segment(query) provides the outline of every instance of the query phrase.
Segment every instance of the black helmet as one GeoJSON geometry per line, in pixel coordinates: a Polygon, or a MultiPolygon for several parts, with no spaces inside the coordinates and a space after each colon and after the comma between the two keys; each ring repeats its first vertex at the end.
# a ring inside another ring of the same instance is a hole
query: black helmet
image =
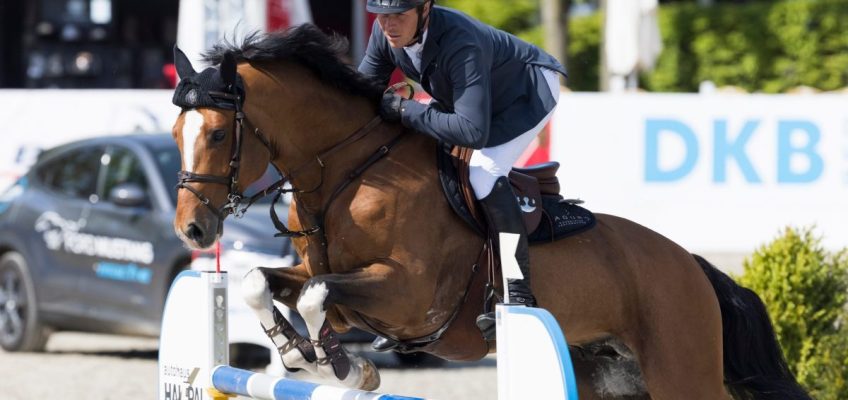
{"type": "Polygon", "coordinates": [[[419,6],[423,6],[428,0],[367,0],[366,10],[371,13],[382,14],[391,14],[402,13],[419,6]]]}

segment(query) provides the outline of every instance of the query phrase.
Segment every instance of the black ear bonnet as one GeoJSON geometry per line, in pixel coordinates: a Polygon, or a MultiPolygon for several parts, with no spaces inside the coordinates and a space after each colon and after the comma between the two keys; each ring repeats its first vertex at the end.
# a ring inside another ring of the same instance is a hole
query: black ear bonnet
{"type": "Polygon", "coordinates": [[[174,46],[175,64],[180,81],[175,90],[172,103],[182,108],[189,109],[204,107],[232,110],[241,109],[244,101],[245,93],[242,80],[236,71],[236,64],[235,57],[230,53],[226,54],[219,68],[210,67],[199,73],[194,70],[188,58],[180,49],[174,46]]]}

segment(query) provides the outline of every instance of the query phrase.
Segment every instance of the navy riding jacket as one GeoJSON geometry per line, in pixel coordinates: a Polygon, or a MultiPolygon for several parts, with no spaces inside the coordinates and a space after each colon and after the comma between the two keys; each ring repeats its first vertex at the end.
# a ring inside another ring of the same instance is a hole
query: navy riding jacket
{"type": "Polygon", "coordinates": [[[394,68],[398,67],[410,78],[419,83],[436,100],[429,105],[408,101],[404,103],[401,120],[404,125],[448,143],[477,149],[496,146],[507,142],[532,129],[553,109],[556,104],[540,66],[566,75],[565,68],[553,57],[537,47],[507,33],[482,23],[458,11],[437,6],[432,9],[421,61],[421,74],[417,71],[408,55],[402,48],[395,49],[390,46],[378,23],[374,23],[366,54],[359,67],[361,73],[374,77],[387,85],[394,68]]]}

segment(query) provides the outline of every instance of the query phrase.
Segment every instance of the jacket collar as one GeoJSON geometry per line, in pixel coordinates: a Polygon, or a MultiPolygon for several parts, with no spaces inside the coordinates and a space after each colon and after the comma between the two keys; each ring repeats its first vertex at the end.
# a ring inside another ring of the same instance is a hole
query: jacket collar
{"type": "Polygon", "coordinates": [[[431,11],[430,19],[428,29],[428,35],[427,39],[424,43],[424,47],[422,55],[421,71],[423,75],[439,52],[440,48],[438,44],[444,31],[444,23],[442,13],[443,12],[442,7],[436,6],[431,11]]]}
{"type": "Polygon", "coordinates": [[[444,31],[444,23],[442,13],[442,7],[437,6],[432,9],[429,24],[427,30],[427,37],[423,44],[424,48],[422,53],[421,72],[416,70],[403,48],[390,48],[394,54],[396,59],[400,61],[402,70],[410,77],[423,77],[429,66],[439,52],[440,48],[438,43],[444,31]]]}

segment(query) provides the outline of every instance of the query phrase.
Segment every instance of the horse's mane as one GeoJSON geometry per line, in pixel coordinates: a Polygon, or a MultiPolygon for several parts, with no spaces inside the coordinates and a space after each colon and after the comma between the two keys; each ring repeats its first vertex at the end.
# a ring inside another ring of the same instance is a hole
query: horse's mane
{"type": "Polygon", "coordinates": [[[321,81],[348,93],[365,97],[370,100],[376,102],[381,98],[383,91],[377,82],[361,74],[345,60],[349,47],[347,39],[337,35],[329,36],[312,24],[303,24],[289,29],[267,33],[255,32],[246,36],[240,47],[225,40],[203,54],[204,61],[216,66],[221,63],[226,53],[232,53],[238,62],[289,61],[300,64],[315,73],[321,81]]]}

